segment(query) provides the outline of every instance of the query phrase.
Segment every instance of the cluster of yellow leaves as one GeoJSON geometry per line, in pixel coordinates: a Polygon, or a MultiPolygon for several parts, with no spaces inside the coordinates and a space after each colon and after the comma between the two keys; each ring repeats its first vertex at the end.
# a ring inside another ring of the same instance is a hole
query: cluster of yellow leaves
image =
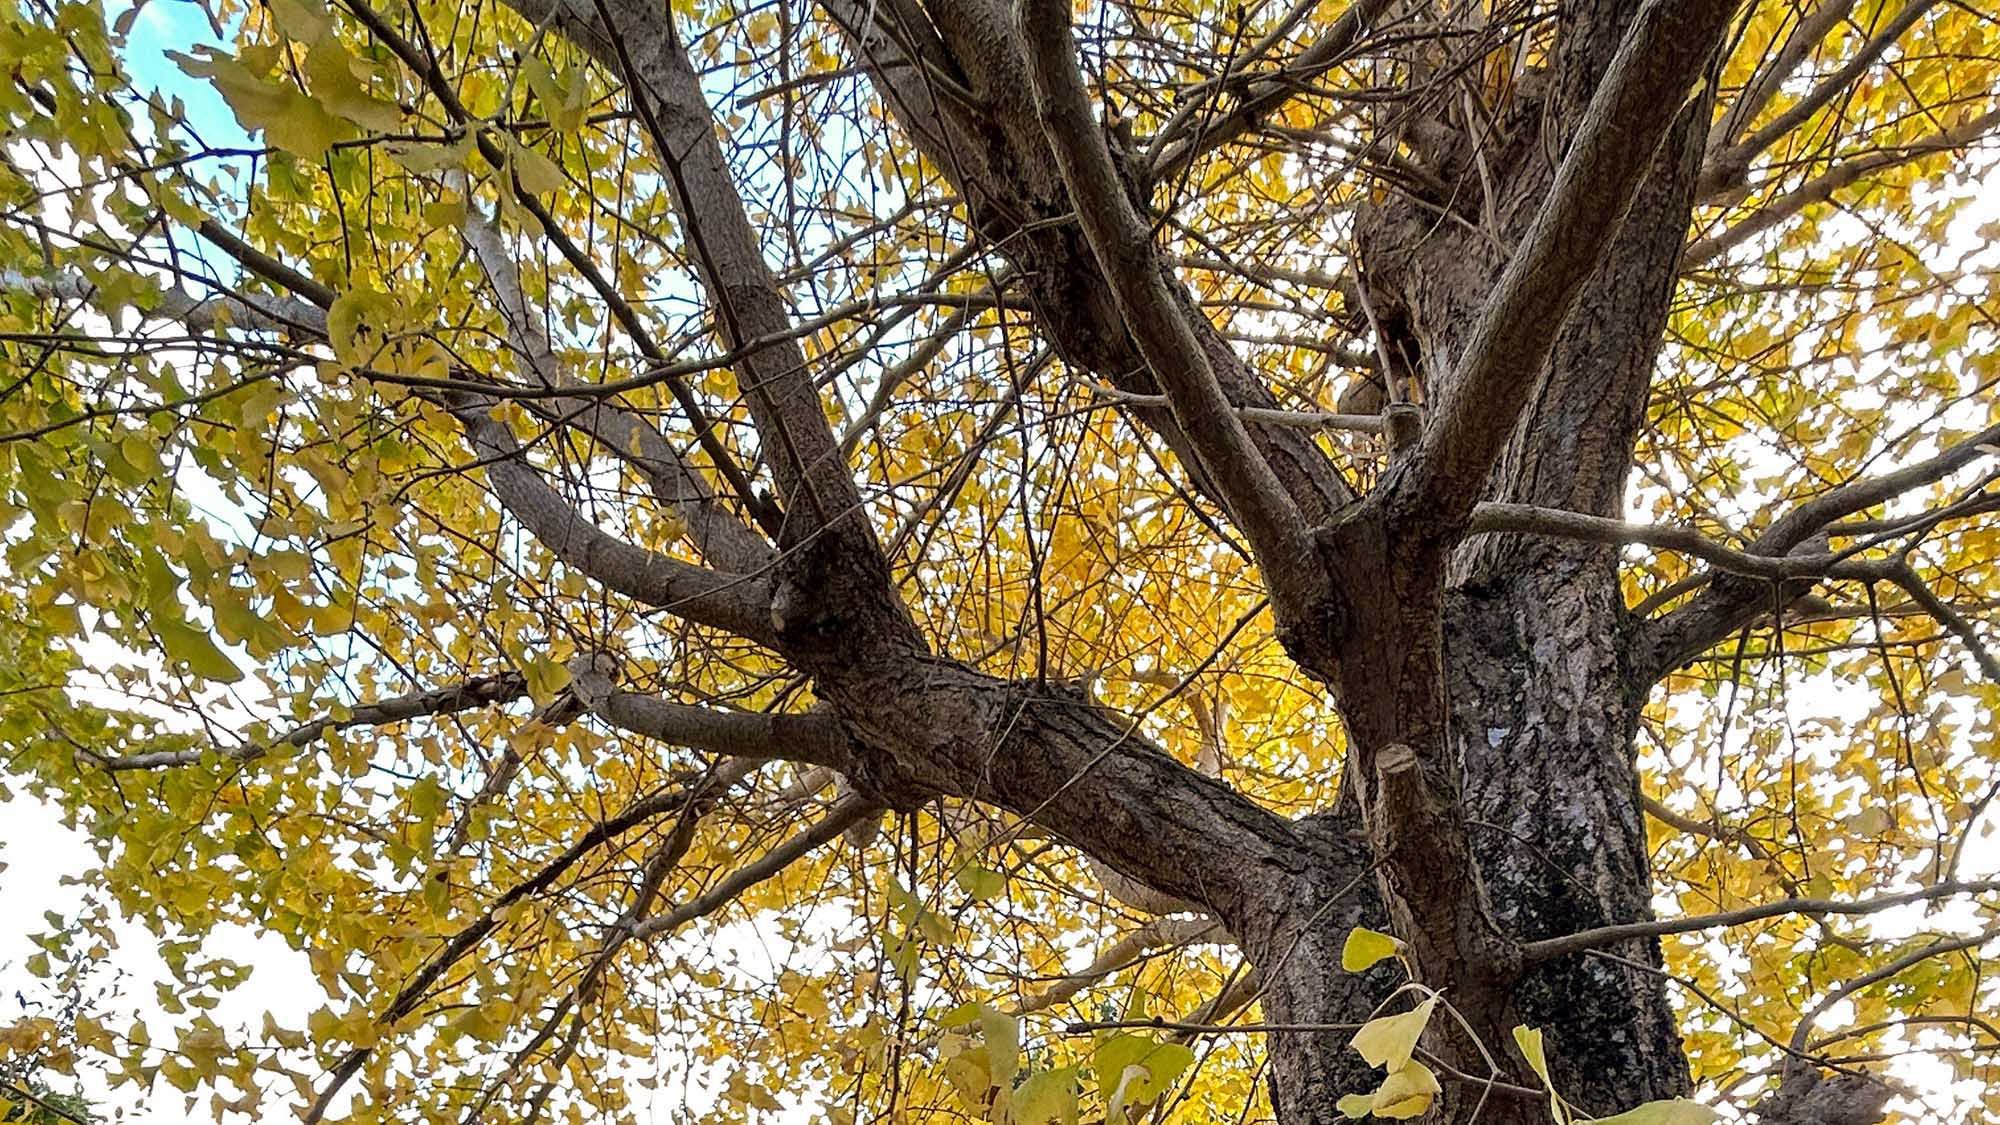
{"type": "MultiPolygon", "coordinates": [[[[86,1045],[126,1080],[301,1093],[321,1076],[300,1048],[376,1047],[358,1115],[461,1098],[468,1057],[503,1053],[562,999],[575,966],[596,954],[652,831],[624,836],[554,893],[496,911],[490,949],[424,1013],[386,1027],[382,1007],[429,953],[615,811],[699,764],[683,752],[618,743],[589,727],[523,730],[526,705],[287,748],[245,764],[215,751],[237,730],[256,745],[348,704],[503,669],[528,673],[540,702],[581,640],[626,643],[638,683],[755,709],[791,697],[757,653],[662,627],[564,571],[497,517],[441,414],[357,372],[507,371],[497,319],[455,235],[470,202],[496,213],[530,266],[548,254],[509,185],[535,196],[663,338],[704,340],[656,163],[636,122],[591,115],[615,82],[508,17],[436,1],[414,5],[474,122],[451,124],[414,74],[316,0],[216,6],[239,41],[182,57],[274,151],[260,161],[128,174],[193,155],[172,96],[128,96],[120,62],[145,45],[93,3],[63,3],[0,28],[0,107],[11,143],[49,145],[125,191],[73,193],[66,225],[111,245],[164,214],[185,225],[215,217],[337,292],[332,363],[293,371],[259,357],[147,347],[117,356],[0,345],[0,370],[35,375],[0,401],[0,431],[46,435],[1,446],[0,698],[38,701],[0,710],[8,768],[87,827],[103,849],[102,897],[34,967],[86,961],[116,913],[161,933],[181,1034],[153,1045],[142,1027],[86,1045]],[[200,936],[230,921],[267,930],[306,952],[328,999],[305,1025],[239,1032],[202,1021],[238,976],[199,954],[200,936]],[[83,706],[52,686],[83,676],[152,705],[217,719],[215,731],[146,711],[83,706]],[[77,746],[113,754],[205,752],[191,767],[114,776],[80,767],[77,746]],[[501,749],[525,762],[504,801],[471,804],[501,749]],[[466,853],[442,848],[463,819],[466,853]]],[[[614,1061],[661,1056],[663,1040],[726,1075],[718,1120],[745,1119],[837,1080],[860,1103],[896,1082],[909,1108],[1010,1120],[1064,1120],[1082,1103],[1125,1114],[1177,1091],[1188,1119],[1231,1117],[1258,1098],[1256,1047],[1231,1041],[1190,1064],[1177,1045],[1120,1034],[1030,1060],[995,1012],[1065,966],[1080,937],[1128,929],[1133,919],[1073,891],[1091,880],[1072,855],[1030,845],[986,846],[927,813],[894,822],[878,847],[819,856],[755,890],[729,918],[655,954],[620,959],[572,1065],[562,1076],[584,1105],[620,1104],[614,1061]],[[943,1067],[904,1053],[897,1009],[943,1010],[968,997],[985,1006],[940,1041],[943,1067]],[[782,964],[708,951],[706,941],[749,919],[780,937],[782,964]]],[[[1085,678],[1106,704],[1144,711],[1203,668],[1144,730],[1276,808],[1302,812],[1330,798],[1342,746],[1321,694],[1294,674],[1256,617],[1260,580],[1197,519],[1125,426],[1057,372],[1028,387],[1020,417],[996,422],[1032,340],[1016,315],[988,314],[909,380],[854,453],[918,615],[941,646],[1002,673],[1085,678]],[[943,509],[904,530],[947,468],[971,465],[943,509]]],[[[1761,270],[1689,284],[1645,444],[1648,515],[1723,533],[1884,459],[1903,423],[1890,403],[1991,398],[1995,285],[1991,262],[1951,270],[1902,247],[1959,244],[1965,182],[1932,192],[1943,156],[1859,183],[1747,251],[1761,270]],[[1840,224],[1857,213],[1897,236],[1854,242],[1840,224]],[[1899,362],[1861,367],[1888,339],[1899,362]]],[[[1762,856],[1660,827],[1657,860],[1666,890],[1689,912],[1806,893],[1858,894],[1922,868],[1940,835],[1966,827],[1992,764],[1994,688],[1952,678],[1953,648],[1920,618],[1899,615],[1877,634],[1830,622],[1786,634],[1814,668],[1871,702],[1862,716],[1819,719],[1819,750],[1795,757],[1767,640],[1753,641],[1750,693],[1730,721],[1722,670],[1704,666],[1669,684],[1656,715],[1652,789],[1672,806],[1760,840],[1762,856]]],[[[795,290],[801,309],[841,307],[904,284],[958,246],[953,208],[923,209],[868,235],[877,217],[941,191],[932,171],[838,80],[755,98],[782,50],[776,12],[684,6],[752,185],[818,184],[771,208],[773,256],[853,241],[795,290]],[[804,139],[780,161],[754,155],[787,127],[804,139]]],[[[1300,269],[1338,268],[1343,230],[1311,218],[1351,202],[1352,181],[1258,151],[1202,164],[1178,197],[1196,229],[1244,231],[1231,253],[1300,269]]],[[[1946,5],[1913,34],[1907,66],[1843,104],[1860,146],[1893,147],[1958,123],[1994,81],[1992,22],[1946,5]]],[[[1735,965],[1692,940],[1668,946],[1674,969],[1765,1023],[1793,1018],[1814,1000],[1805,982],[1853,975],[1876,958],[1783,920],[1748,934],[1735,965]]],[[[640,503],[629,467],[522,422],[534,459],[570,481],[608,530],[683,554],[675,519],[640,503]]],[[[686,896],[760,852],[811,803],[781,804],[784,775],[703,827],[664,896],[686,896]]],[[[641,370],[572,268],[523,268],[567,358],[588,378],[620,379],[641,370]]],[[[0,266],[74,269],[97,285],[100,310],[150,307],[161,282],[87,245],[50,248],[31,229],[0,223],[0,266]]],[[[1195,1011],[1236,968],[1210,949],[1147,963],[1074,1002],[1080,1012],[1122,986],[1167,1012],[1195,1011]]],[[[1974,965],[1939,961],[1893,989],[1855,997],[1855,1026],[1991,1000],[1974,965]]],[[[1407,1116],[1437,1093],[1409,1011],[1361,1039],[1385,1075],[1364,1111],[1407,1116]]],[[[1966,601],[1995,589],[2000,532],[1973,524],[1933,538],[1923,564],[1966,601]]],[[[1823,114],[1777,152],[1785,174],[1712,211],[1725,224],[1827,167],[1843,129],[1823,114]]],[[[926,311],[829,391],[829,413],[856,423],[888,369],[942,320],[926,311]]],[[[1753,1069],[1763,1048],[1732,1022],[1690,1009],[1688,1041],[1705,1080],[1753,1069]]],[[[1324,356],[1276,335],[1250,352],[1274,384],[1329,398],[1324,356]]],[[[754,461],[731,372],[695,381],[734,449],[754,461]]],[[[1722,82],[1738,87],[1793,6],[1759,4],[1722,82]]],[[[1164,6],[1154,31],[1179,43],[1212,45],[1211,5],[1164,6]]],[[[1688,575],[1683,559],[1659,554],[1627,568],[1634,603],[1688,575]]],[[[818,25],[789,65],[830,77],[847,63],[818,25]]],[[[10,294],[0,308],[8,334],[54,331],[43,304],[10,294]]],[[[813,335],[827,357],[876,326],[856,317],[813,335]]],[[[0,197],[28,208],[42,186],[6,163],[0,197]]],[[[1195,270],[1202,300],[1271,296],[1195,270]]],[[[661,387],[625,398],[648,416],[678,417],[661,387]]],[[[1356,936],[1350,969],[1394,952],[1381,936],[1356,936]]],[[[1284,123],[1311,129],[1324,107],[1298,101],[1284,123]]]]}

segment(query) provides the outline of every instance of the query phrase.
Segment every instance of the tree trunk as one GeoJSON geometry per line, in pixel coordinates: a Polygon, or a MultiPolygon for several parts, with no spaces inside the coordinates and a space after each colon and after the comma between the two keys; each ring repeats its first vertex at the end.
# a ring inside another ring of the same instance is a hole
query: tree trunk
{"type": "MultiPolygon", "coordinates": [[[[1469,832],[1493,920],[1508,937],[1522,942],[1652,916],[1647,840],[1632,742],[1650,684],[1624,658],[1630,626],[1610,547],[1490,535],[1462,543],[1451,564],[1443,612],[1443,662],[1450,758],[1458,763],[1469,832]]],[[[1487,487],[1488,498],[1618,517],[1687,228],[1708,102],[1698,98],[1675,126],[1633,208],[1648,221],[1629,224],[1563,331],[1544,377],[1487,487]]],[[[1399,391],[1410,397],[1437,397],[1507,258],[1500,248],[1521,236],[1548,184],[1558,143],[1591,90],[1575,76],[1608,60],[1627,15],[1614,6],[1576,21],[1561,73],[1542,94],[1530,86],[1485,152],[1487,182],[1453,148],[1452,130],[1428,133],[1428,159],[1472,197],[1489,190],[1498,239],[1437,219],[1434,208],[1400,199],[1368,213],[1360,229],[1361,273],[1392,359],[1391,376],[1415,381],[1399,391]]],[[[1531,968],[1511,985],[1503,1020],[1543,1029],[1555,1085],[1581,1112],[1608,1116],[1642,1101],[1686,1095],[1691,1083],[1660,965],[1658,944],[1649,940],[1531,968]]],[[[1348,1023],[1364,1018],[1391,980],[1356,981],[1338,969],[1340,938],[1380,901],[1352,892],[1334,909],[1322,905],[1341,888],[1313,885],[1269,952],[1267,1014],[1272,1023],[1348,1023]]],[[[1362,1065],[1344,1033],[1272,1035],[1272,1099],[1281,1122],[1336,1122],[1339,1095],[1373,1088],[1382,1075],[1362,1065]]],[[[1429,1121],[1547,1121],[1547,1105],[1450,1083],[1429,1121]]],[[[1513,1048],[1488,1022],[1481,1039],[1511,1077],[1532,1081],[1513,1048]]],[[[1335,840],[1359,825],[1328,818],[1321,823],[1335,840]]],[[[1351,705],[1344,709],[1351,737],[1367,737],[1351,705]]]]}
{"type": "MultiPolygon", "coordinates": [[[[1341,972],[1340,947],[1354,925],[1393,930],[1412,945],[1409,961],[1463,1013],[1472,1037],[1443,1015],[1431,1027],[1438,1054],[1469,1071],[1489,1052],[1509,1080],[1533,1084],[1508,1035],[1517,1023],[1544,1030],[1557,1086],[1584,1111],[1606,1114],[1690,1088],[1655,945],[1606,950],[1629,963],[1580,956],[1517,972],[1514,943],[1649,916],[1651,888],[1632,739],[1648,685],[1623,654],[1629,628],[1611,549],[1490,535],[1462,541],[1463,514],[1424,519],[1356,500],[1304,430],[1251,424],[1246,434],[1316,540],[1306,581],[1265,559],[1282,643],[1304,671],[1327,685],[1348,733],[1348,770],[1338,809],[1288,825],[1264,874],[1207,886],[1199,861],[1148,870],[1144,856],[1096,855],[1117,870],[1217,910],[1258,969],[1270,1024],[1354,1025],[1402,978],[1387,966],[1359,976],[1341,972]]],[[[1401,57],[1409,96],[1377,118],[1382,148],[1405,152],[1438,190],[1426,198],[1389,192],[1357,217],[1357,289],[1387,361],[1378,376],[1391,401],[1442,403],[1455,379],[1494,379],[1492,353],[1482,369],[1460,361],[1496,302],[1496,284],[1531,234],[1640,6],[1620,0],[1562,4],[1549,69],[1521,74],[1503,90],[1476,90],[1451,56],[1453,37],[1413,35],[1401,57]]],[[[1040,324],[1066,363],[1139,395],[1160,391],[1122,302],[1153,282],[1109,250],[1126,199],[1076,197],[1088,153],[1075,143],[1075,104],[1059,122],[1072,166],[1061,169],[1038,121],[1070,66],[1059,4],[1035,8],[1036,46],[1024,43],[1001,0],[921,5],[926,18],[885,17],[877,6],[830,0],[900,122],[964,195],[973,225],[1021,271],[1040,324]],[[972,99],[938,99],[910,55],[961,81],[972,99]]],[[[1617,516],[1674,285],[1711,94],[1688,102],[1649,167],[1635,130],[1598,131],[1590,143],[1644,176],[1627,226],[1565,320],[1545,365],[1540,351],[1504,377],[1510,396],[1540,370],[1506,445],[1485,478],[1487,497],[1617,516]]],[[[1278,1120],[1287,1124],[1345,1121],[1337,1100],[1380,1083],[1338,1029],[1272,1032],[1269,1083],[1278,1120]]],[[[1148,405],[1133,414],[1180,455],[1197,488],[1228,509],[1213,457],[1216,420],[1148,405]]],[[[1184,300],[1207,376],[1237,408],[1272,405],[1270,392],[1184,300]]],[[[1451,1083],[1430,1115],[1434,1121],[1546,1122],[1547,1103],[1451,1083]]],[[[1333,57],[1365,27],[1429,20],[1432,5],[1357,2],[1326,36],[1323,57],[1333,57]]],[[[1609,191],[1592,180],[1579,190],[1602,233],[1609,191]]],[[[1670,111],[1696,84],[1677,71],[1661,95],[1670,111]]],[[[1707,5],[1699,18],[1718,40],[1727,6],[1707,5]]],[[[1146,187],[1124,176],[1123,195],[1143,213],[1146,187]]],[[[1673,54],[1652,40],[1636,71],[1673,54]]],[[[1426,443],[1440,432],[1435,415],[1422,423],[1426,443]]]]}

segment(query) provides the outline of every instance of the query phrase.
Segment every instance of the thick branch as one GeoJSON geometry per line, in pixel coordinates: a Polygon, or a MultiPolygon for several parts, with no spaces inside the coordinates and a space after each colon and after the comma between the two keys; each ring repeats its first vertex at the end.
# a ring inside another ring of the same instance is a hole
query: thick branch
{"type": "Polygon", "coordinates": [[[1550,192],[1502,274],[1459,361],[1459,369],[1399,479],[1385,481],[1395,517],[1410,525],[1441,520],[1449,534],[1470,512],[1492,464],[1507,441],[1585,281],[1603,261],[1656,152],[1731,23],[1737,0],[1655,0],[1640,11],[1592,100],[1550,192]]]}
{"type": "Polygon", "coordinates": [[[1274,585],[1281,588],[1294,568],[1310,573],[1311,547],[1300,514],[1218,383],[1180,303],[1172,298],[1153,244],[1151,228],[1133,208],[1094,116],[1076,64],[1068,0],[1027,0],[1020,6],[1037,112],[1051,144],[1085,236],[1110,285],[1125,325],[1165,392],[1173,412],[1274,585]]]}
{"type": "Polygon", "coordinates": [[[485,467],[488,482],[502,506],[562,562],[605,587],[699,624],[714,626],[759,643],[774,644],[769,581],[764,576],[718,573],[630,544],[603,531],[564,500],[526,459],[511,429],[491,415],[491,403],[475,396],[461,402],[453,409],[485,467]]]}
{"type": "Polygon", "coordinates": [[[610,692],[592,707],[609,722],[626,731],[680,746],[748,759],[764,760],[779,759],[840,769],[851,766],[855,752],[838,721],[829,715],[740,712],[683,704],[633,692],[610,692]]]}
{"type": "MultiPolygon", "coordinates": [[[[862,56],[877,93],[903,129],[965,198],[968,218],[984,240],[1018,268],[1038,325],[1067,365],[1139,395],[1154,396],[1162,389],[1130,334],[1098,261],[1079,226],[1078,211],[1032,105],[1029,65],[1020,29],[1001,2],[955,3],[920,12],[907,5],[870,4],[860,0],[821,0],[862,56]]],[[[1251,422],[1251,438],[1310,522],[1323,522],[1353,499],[1353,490],[1306,430],[1251,422]]],[[[1180,286],[1169,284],[1171,295],[1201,345],[1211,374],[1231,403],[1240,408],[1274,409],[1279,405],[1262,379],[1199,312],[1180,286]]],[[[1222,506],[1228,503],[1203,465],[1196,445],[1161,397],[1159,405],[1131,405],[1128,415],[1160,436],[1188,467],[1197,489],[1222,506]]],[[[1135,173],[1134,192],[1143,204],[1143,174],[1135,173]]],[[[1126,169],[1136,168],[1143,154],[1126,152],[1126,169]]]]}
{"type": "Polygon", "coordinates": [[[1728,573],[1773,580],[1825,577],[1866,579],[1885,577],[1880,563],[1870,560],[1845,561],[1844,557],[1824,552],[1774,556],[1730,548],[1690,528],[1635,523],[1568,511],[1517,504],[1489,502],[1476,506],[1468,532],[1531,534],[1616,545],[1639,544],[1697,557],[1728,573]]]}
{"type": "Polygon", "coordinates": [[[1838,192],[1882,170],[1971,145],[2000,126],[2000,109],[1993,110],[1951,129],[1919,141],[1855,158],[1836,166],[1791,191],[1765,202],[1748,216],[1718,234],[1688,244],[1681,260],[1683,271],[1702,266],[1731,249],[1787,221],[1809,207],[1828,202],[1838,192]]]}
{"type": "MultiPolygon", "coordinates": [[[[1774,521],[1745,551],[1751,555],[1780,556],[1841,520],[1943,478],[2000,449],[2000,424],[1996,424],[1928,458],[1880,475],[1852,481],[1813,498],[1774,521]]],[[[1701,593],[1676,610],[1647,622],[1632,649],[1635,670],[1646,679],[1654,679],[1723,640],[1752,616],[1770,607],[1771,598],[1768,581],[1724,574],[1709,582],[1701,593]]],[[[1885,573],[1880,578],[1900,581],[1897,576],[1885,573]]]]}
{"type": "MultiPolygon", "coordinates": [[[[178,288],[165,288],[155,303],[142,310],[149,317],[175,322],[197,332],[213,332],[232,327],[254,331],[301,332],[314,336],[324,336],[326,313],[311,303],[287,297],[225,292],[201,298],[178,288]]],[[[13,270],[0,271],[0,289],[26,293],[40,298],[92,302],[97,297],[98,287],[84,278],[72,274],[32,275],[13,270]]]]}
{"type": "MultiPolygon", "coordinates": [[[[722,507],[706,480],[653,426],[608,399],[582,396],[531,401],[531,408],[550,421],[572,425],[589,433],[614,454],[634,465],[659,501],[672,506],[688,529],[687,536],[704,558],[720,569],[748,572],[762,569],[773,560],[771,548],[753,528],[722,507]]],[[[472,206],[461,229],[494,294],[519,366],[530,381],[549,388],[562,387],[588,392],[588,385],[570,375],[556,355],[536,311],[530,307],[516,264],[504,245],[499,230],[472,206]]]]}
{"type": "Polygon", "coordinates": [[[738,381],[788,507],[806,504],[813,525],[844,519],[860,532],[860,496],[829,426],[801,347],[785,334],[790,325],[789,308],[767,263],[715,132],[716,122],[667,9],[635,0],[512,0],[511,6],[531,21],[551,24],[626,82],[636,109],[651,135],[700,279],[717,312],[726,345],[734,348],[766,336],[777,342],[752,353],[741,366],[738,381]]]}

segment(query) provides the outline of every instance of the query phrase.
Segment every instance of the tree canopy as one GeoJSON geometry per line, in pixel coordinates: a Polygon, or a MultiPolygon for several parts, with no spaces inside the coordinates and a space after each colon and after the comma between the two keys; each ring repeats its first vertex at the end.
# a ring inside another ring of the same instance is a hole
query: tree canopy
{"type": "Polygon", "coordinates": [[[1708,1121],[1684,1096],[1730,1114],[1864,1084],[1912,1122],[2000,1115],[2000,998],[1982,960],[1999,939],[2000,647],[1986,621],[2000,595],[1999,229],[2000,19],[1982,4],[1911,0],[1059,3],[1052,0],[263,0],[7,0],[0,27],[0,778],[11,801],[52,801],[97,847],[87,910],[49,922],[29,971],[63,988],[103,957],[114,919],[143,922],[174,974],[157,1040],[120,995],[0,1028],[43,1083],[86,1070],[126,1099],[199,1098],[221,1120],[639,1120],[649,1097],[675,1119],[880,1121],[1321,1120],[1286,1084],[1343,1056],[1342,1112],[1464,1120],[1708,1121]],[[1664,990],[1686,1069],[1620,1101],[1589,1077],[1637,1015],[1561,1022],[1591,972],[1664,990]],[[221,1026],[208,1012],[254,976],[207,947],[225,923],[274,933],[308,956],[326,1002],[303,1025],[221,1026]],[[1500,588],[1563,619],[1484,632],[1480,597],[1500,588]],[[1574,788],[1534,770],[1613,730],[1574,788]],[[1462,684],[1525,700],[1512,676],[1548,692],[1499,720],[1462,684]],[[1589,792],[1588,818],[1522,803],[1589,792]]]}

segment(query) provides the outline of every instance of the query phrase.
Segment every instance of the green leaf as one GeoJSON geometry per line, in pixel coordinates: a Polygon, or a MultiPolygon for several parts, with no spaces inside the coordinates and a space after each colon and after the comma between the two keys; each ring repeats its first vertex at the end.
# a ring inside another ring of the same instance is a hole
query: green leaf
{"type": "Polygon", "coordinates": [[[1042,1072],[1028,1077],[1013,1091],[1009,1108],[1010,1125],[1076,1125],[1079,1116],[1077,1067],[1067,1067],[1042,1072]]]}
{"type": "Polygon", "coordinates": [[[296,42],[315,43],[327,38],[333,30],[332,20],[321,0],[267,0],[272,12],[274,25],[281,34],[296,42]]]}
{"type": "Polygon", "coordinates": [[[434,778],[423,777],[411,786],[408,798],[410,810],[413,817],[420,821],[428,821],[435,817],[444,807],[447,794],[443,786],[434,778]]]}
{"type": "Polygon", "coordinates": [[[1341,960],[1342,968],[1348,972],[1362,972],[1382,960],[1399,954],[1403,944],[1393,936],[1361,927],[1351,929],[1344,943],[1341,960]]]}
{"type": "Polygon", "coordinates": [[[329,112],[370,129],[383,133],[398,128],[402,121],[402,110],[395,104],[370,95],[356,68],[362,64],[336,41],[330,39],[314,46],[308,55],[306,67],[312,94],[329,112]]]}
{"type": "Polygon", "coordinates": [[[205,679],[232,684],[243,678],[243,673],[215,643],[206,632],[184,622],[155,619],[154,627],[169,658],[186,666],[190,672],[205,679]]]}
{"type": "Polygon", "coordinates": [[[238,58],[217,54],[199,58],[175,52],[167,52],[188,75],[210,79],[246,130],[262,130],[270,144],[315,162],[324,156],[335,142],[353,134],[350,126],[330,113],[319,101],[283,80],[272,81],[238,58]]]}
{"type": "Polygon", "coordinates": [[[999,872],[984,867],[968,865],[958,868],[954,879],[975,901],[984,902],[998,897],[1004,893],[1007,883],[1006,877],[999,872]]]}
{"type": "Polygon", "coordinates": [[[979,1012],[979,1025],[988,1056],[989,1066],[996,1086],[1010,1086],[1019,1068],[1020,1030],[1018,1018],[984,1007],[979,1012]]]}
{"type": "Polygon", "coordinates": [[[1193,1051],[1183,1044],[1161,1042],[1134,1034],[1118,1034],[1100,1043],[1093,1054],[1092,1061],[1100,1091],[1111,1108],[1110,1117],[1117,1121],[1126,1108],[1143,1106],[1157,1099],[1194,1059],[1193,1051]]]}

